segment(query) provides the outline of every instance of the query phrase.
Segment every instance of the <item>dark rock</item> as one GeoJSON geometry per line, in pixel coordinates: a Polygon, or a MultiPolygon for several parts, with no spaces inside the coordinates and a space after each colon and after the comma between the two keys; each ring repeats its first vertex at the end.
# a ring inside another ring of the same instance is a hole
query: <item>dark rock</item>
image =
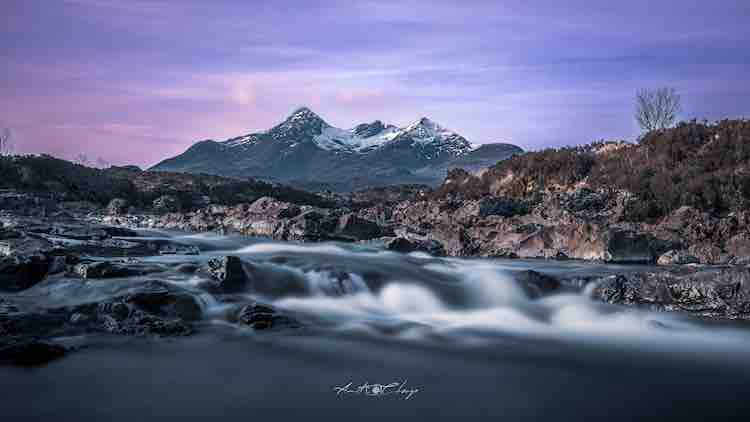
{"type": "Polygon", "coordinates": [[[197,246],[191,245],[186,245],[168,244],[161,247],[159,251],[159,255],[200,255],[200,250],[197,246]]]}
{"type": "Polygon", "coordinates": [[[4,341],[0,339],[0,361],[4,361],[14,365],[27,366],[41,365],[63,356],[68,351],[65,347],[51,342],[39,340],[4,341]]]}
{"type": "Polygon", "coordinates": [[[115,198],[110,201],[105,210],[108,215],[123,215],[128,213],[129,204],[128,201],[122,198],[115,198]]]}
{"type": "Polygon", "coordinates": [[[660,256],[657,260],[657,264],[662,265],[681,265],[699,263],[699,260],[695,257],[683,251],[670,250],[660,256]]]}
{"type": "Polygon", "coordinates": [[[196,272],[199,268],[199,266],[195,264],[191,263],[182,263],[184,264],[180,264],[175,267],[175,271],[186,274],[191,274],[196,272]]]}
{"type": "Polygon", "coordinates": [[[0,257],[0,290],[13,291],[17,291],[24,290],[40,282],[47,274],[50,267],[50,263],[47,257],[42,255],[35,255],[26,257],[14,255],[9,256],[0,257]]]}
{"type": "Polygon", "coordinates": [[[436,256],[445,256],[446,254],[445,250],[441,243],[435,240],[430,240],[408,239],[404,237],[396,237],[386,241],[385,246],[386,249],[402,253],[423,252],[436,256]]]}
{"type": "Polygon", "coordinates": [[[221,288],[227,292],[233,292],[240,291],[246,288],[248,282],[248,278],[243,267],[243,264],[239,257],[233,256],[226,256],[222,258],[214,258],[208,261],[208,272],[214,279],[218,281],[221,288]]]}
{"type": "Polygon", "coordinates": [[[480,199],[478,204],[479,208],[478,213],[480,217],[486,217],[494,215],[504,217],[511,217],[517,215],[527,213],[526,207],[520,202],[511,198],[499,197],[488,197],[480,199]]]}
{"type": "Polygon", "coordinates": [[[516,279],[520,282],[522,287],[533,297],[538,297],[558,290],[561,286],[560,281],[551,276],[531,270],[527,270],[519,273],[516,279]]]}
{"type": "Polygon", "coordinates": [[[171,213],[180,212],[182,207],[180,200],[176,197],[172,195],[162,195],[153,201],[152,206],[155,211],[163,213],[171,213]]]}
{"type": "Polygon", "coordinates": [[[651,240],[648,235],[624,230],[609,230],[603,238],[606,243],[604,255],[604,261],[612,263],[654,263],[654,256],[651,244],[651,240]]]}
{"type": "Polygon", "coordinates": [[[152,281],[138,287],[138,291],[121,298],[122,302],[129,304],[140,310],[159,316],[176,317],[188,321],[198,320],[202,314],[202,309],[196,298],[188,292],[178,290],[164,282],[152,281]]]}
{"type": "Polygon", "coordinates": [[[108,261],[102,261],[96,262],[81,263],[74,266],[74,273],[82,278],[87,279],[126,277],[131,274],[131,271],[125,266],[118,264],[114,264],[108,261]]]}
{"type": "Polygon", "coordinates": [[[592,296],[608,303],[641,306],[645,306],[652,310],[671,311],[681,311],[697,316],[711,318],[750,319],[750,270],[742,268],[719,269],[709,269],[685,273],[663,272],[653,272],[613,276],[600,281],[592,291],[592,296]]]}
{"type": "Polygon", "coordinates": [[[286,328],[298,327],[299,323],[295,320],[289,317],[280,314],[270,306],[258,303],[246,305],[239,309],[236,319],[238,324],[248,326],[256,330],[260,330],[286,328]]]}
{"type": "Polygon", "coordinates": [[[339,217],[336,229],[337,235],[354,240],[365,240],[375,238],[381,236],[381,229],[379,225],[372,221],[363,219],[354,213],[347,213],[339,217]]]}
{"type": "Polygon", "coordinates": [[[111,226],[102,226],[98,228],[104,232],[106,236],[111,237],[137,237],[138,233],[134,230],[123,227],[111,226]]]}

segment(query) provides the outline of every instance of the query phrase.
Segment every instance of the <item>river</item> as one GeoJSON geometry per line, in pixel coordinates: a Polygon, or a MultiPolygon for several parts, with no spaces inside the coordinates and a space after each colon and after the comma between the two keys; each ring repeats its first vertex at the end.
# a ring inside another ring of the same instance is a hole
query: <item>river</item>
{"type": "Polygon", "coordinates": [[[253,264],[260,277],[253,290],[233,299],[259,300],[303,322],[300,328],[258,332],[226,322],[227,301],[199,288],[206,276],[172,271],[142,277],[94,281],[60,280],[32,288],[16,298],[47,306],[73,304],[111,295],[154,277],[180,286],[198,297],[204,312],[196,336],[174,339],[103,337],[61,339],[70,343],[85,342],[86,347],[48,365],[31,368],[0,367],[0,406],[4,420],[144,421],[149,420],[344,420],[500,420],[504,421],[569,420],[747,420],[750,407],[750,329],[730,323],[707,323],[683,316],[604,304],[589,299],[586,288],[570,285],[549,295],[519,283],[517,274],[528,269],[565,279],[644,269],[573,262],[438,258],[418,253],[398,254],[367,245],[330,243],[306,244],[272,242],[243,237],[144,231],[140,235],[200,247],[202,254],[153,256],[141,261],[172,265],[187,262],[203,265],[211,257],[236,255],[253,264]]]}

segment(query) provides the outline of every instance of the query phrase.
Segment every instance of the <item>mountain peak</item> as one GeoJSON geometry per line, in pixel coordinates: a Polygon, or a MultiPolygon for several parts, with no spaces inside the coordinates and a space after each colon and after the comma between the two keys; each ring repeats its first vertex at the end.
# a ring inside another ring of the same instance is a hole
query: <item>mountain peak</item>
{"type": "Polygon", "coordinates": [[[286,122],[295,121],[324,121],[321,117],[308,108],[303,106],[297,109],[285,120],[286,122]]]}
{"type": "Polygon", "coordinates": [[[267,132],[275,139],[286,139],[290,140],[294,139],[297,142],[306,139],[310,139],[314,136],[321,134],[326,129],[330,127],[321,117],[306,107],[302,107],[297,109],[288,117],[284,121],[267,132]]]}

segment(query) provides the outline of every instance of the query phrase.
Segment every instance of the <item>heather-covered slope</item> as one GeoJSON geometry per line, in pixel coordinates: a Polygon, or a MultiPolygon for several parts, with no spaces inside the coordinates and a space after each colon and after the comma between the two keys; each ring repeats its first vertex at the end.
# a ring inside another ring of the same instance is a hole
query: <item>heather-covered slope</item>
{"type": "Polygon", "coordinates": [[[136,167],[113,167],[106,169],[90,168],[48,156],[19,156],[15,157],[0,157],[0,188],[19,192],[44,194],[66,201],[87,201],[104,206],[115,198],[124,199],[130,206],[150,208],[157,199],[170,202],[174,210],[185,210],[206,205],[210,203],[228,205],[253,201],[261,197],[272,197],[293,203],[329,206],[330,202],[314,194],[284,186],[248,179],[239,179],[197,174],[142,171],[136,167]]]}

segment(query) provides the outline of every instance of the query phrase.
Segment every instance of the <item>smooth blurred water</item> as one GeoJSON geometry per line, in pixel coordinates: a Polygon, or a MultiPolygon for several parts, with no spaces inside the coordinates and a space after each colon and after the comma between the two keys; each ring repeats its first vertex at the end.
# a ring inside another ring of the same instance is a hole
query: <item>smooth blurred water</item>
{"type": "Polygon", "coordinates": [[[238,236],[194,235],[148,232],[171,241],[201,247],[201,256],[164,255],[142,259],[146,263],[164,265],[164,272],[128,279],[92,281],[57,280],[39,285],[17,296],[16,300],[38,306],[56,306],[105,298],[152,279],[167,281],[196,294],[205,308],[197,337],[175,340],[95,338],[93,345],[49,365],[32,370],[0,368],[4,414],[28,419],[69,417],[73,420],[133,420],[194,419],[245,420],[259,417],[280,420],[331,417],[359,420],[454,420],[459,417],[468,420],[706,420],[746,420],[750,387],[750,331],[728,324],[707,324],[675,314],[655,313],[591,301],[584,290],[570,286],[555,294],[535,295],[516,280],[519,270],[532,269],[562,278],[610,274],[643,268],[566,262],[439,258],[419,254],[404,255],[361,244],[303,244],[270,242],[238,236]],[[302,321],[305,329],[258,333],[225,322],[226,303],[199,288],[207,275],[174,272],[174,264],[192,262],[201,265],[213,256],[236,255],[253,265],[254,288],[243,295],[248,300],[264,301],[302,321]],[[410,401],[391,396],[336,395],[332,388],[351,382],[388,383],[404,380],[420,389],[410,401]]]}

